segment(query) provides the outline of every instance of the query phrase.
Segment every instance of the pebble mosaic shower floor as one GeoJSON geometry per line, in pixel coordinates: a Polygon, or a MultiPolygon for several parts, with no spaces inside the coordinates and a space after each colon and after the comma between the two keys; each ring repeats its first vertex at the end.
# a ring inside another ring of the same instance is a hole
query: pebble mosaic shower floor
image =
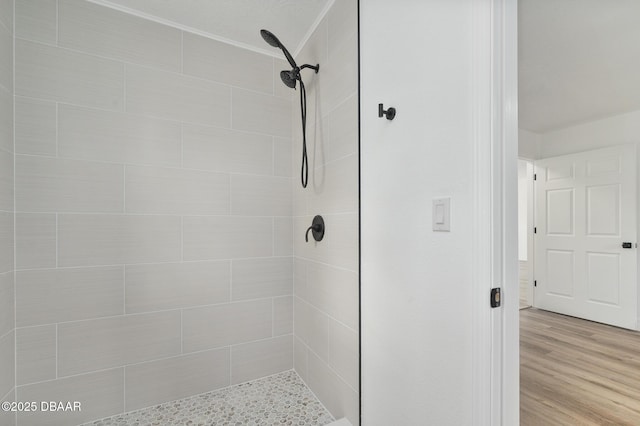
{"type": "Polygon", "coordinates": [[[186,426],[269,426],[273,425],[312,426],[321,426],[331,423],[334,419],[315,397],[294,371],[288,371],[279,374],[218,390],[107,418],[87,423],[82,426],[171,426],[175,425],[186,426]]]}

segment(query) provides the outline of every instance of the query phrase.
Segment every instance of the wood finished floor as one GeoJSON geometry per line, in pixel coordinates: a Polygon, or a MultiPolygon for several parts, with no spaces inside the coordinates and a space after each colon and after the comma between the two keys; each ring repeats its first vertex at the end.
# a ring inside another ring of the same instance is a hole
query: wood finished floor
{"type": "Polygon", "coordinates": [[[521,425],[527,426],[542,425],[640,425],[640,333],[531,308],[520,310],[520,369],[521,425]]]}

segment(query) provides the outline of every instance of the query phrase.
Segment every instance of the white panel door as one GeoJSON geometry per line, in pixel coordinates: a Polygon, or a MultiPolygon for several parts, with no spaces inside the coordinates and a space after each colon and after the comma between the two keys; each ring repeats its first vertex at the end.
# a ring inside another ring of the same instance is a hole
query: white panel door
{"type": "Polygon", "coordinates": [[[535,282],[534,307],[630,329],[637,328],[636,169],[636,146],[626,145],[536,161],[536,189],[535,282]],[[630,248],[623,248],[624,242],[631,243],[630,248]]]}

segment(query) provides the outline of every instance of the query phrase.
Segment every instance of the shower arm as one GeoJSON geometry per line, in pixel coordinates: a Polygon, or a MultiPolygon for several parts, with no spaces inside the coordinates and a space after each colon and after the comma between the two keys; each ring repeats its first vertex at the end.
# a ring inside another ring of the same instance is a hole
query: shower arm
{"type": "Polygon", "coordinates": [[[305,64],[299,67],[300,70],[307,68],[309,68],[315,70],[315,73],[318,73],[319,71],[319,64],[317,64],[314,66],[309,64],[305,64]]]}

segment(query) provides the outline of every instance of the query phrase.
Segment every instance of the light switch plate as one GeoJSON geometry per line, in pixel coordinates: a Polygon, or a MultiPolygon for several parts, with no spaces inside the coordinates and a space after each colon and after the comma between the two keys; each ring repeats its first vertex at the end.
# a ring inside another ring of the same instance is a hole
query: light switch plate
{"type": "Polygon", "coordinates": [[[433,208],[432,217],[433,231],[450,232],[450,198],[438,198],[433,200],[432,206],[433,208]]]}

